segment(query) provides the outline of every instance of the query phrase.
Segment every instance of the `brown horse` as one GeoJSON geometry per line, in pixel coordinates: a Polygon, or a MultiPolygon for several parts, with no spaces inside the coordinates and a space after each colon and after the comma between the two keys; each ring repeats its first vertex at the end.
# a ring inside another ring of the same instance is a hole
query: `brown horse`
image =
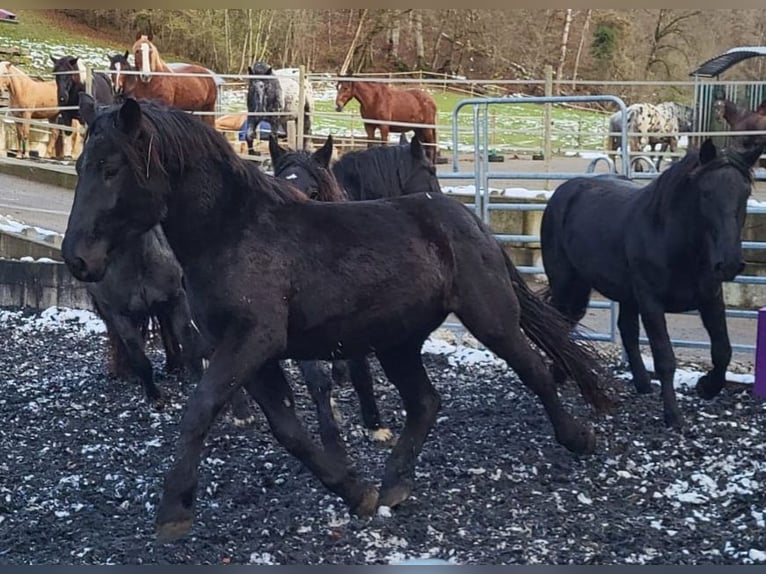
{"type": "MultiPolygon", "coordinates": [[[[20,69],[9,62],[4,61],[0,63],[0,90],[8,90],[10,97],[10,108],[20,110],[11,113],[15,116],[23,119],[15,124],[22,158],[28,156],[28,146],[30,134],[30,120],[35,119],[47,119],[54,125],[59,114],[57,94],[57,88],[55,80],[45,81],[34,80],[20,69]]],[[[63,157],[63,140],[61,130],[53,128],[50,132],[46,153],[48,157],[63,157]]],[[[72,132],[72,149],[74,149],[78,134],[76,130],[72,132]]]]}
{"type": "MultiPolygon", "coordinates": [[[[336,110],[340,112],[351,99],[356,98],[360,105],[360,113],[363,119],[408,123],[436,125],[436,103],[428,93],[420,89],[397,89],[380,82],[357,81],[349,79],[337,82],[336,110]]],[[[380,130],[382,145],[387,144],[389,132],[398,133],[413,131],[418,135],[421,142],[427,145],[431,161],[435,163],[438,152],[435,127],[424,128],[370,123],[365,122],[364,126],[367,134],[369,148],[375,139],[376,128],[380,130]]]]}
{"type": "MultiPolygon", "coordinates": [[[[757,110],[753,111],[739,106],[735,103],[726,99],[717,99],[713,105],[713,110],[717,119],[726,121],[730,127],[732,131],[755,131],[766,132],[766,116],[762,113],[766,111],[765,102],[761,102],[757,110]]],[[[734,136],[734,140],[740,142],[746,147],[763,143],[766,143],[766,134],[745,135],[734,136]]]]}
{"type": "Polygon", "coordinates": [[[157,48],[152,42],[152,35],[138,35],[132,49],[134,54],[135,68],[139,75],[121,74],[121,85],[114,87],[124,95],[135,98],[156,99],[186,111],[205,112],[200,118],[210,125],[214,127],[217,92],[217,86],[209,70],[201,66],[191,64],[173,69],[161,58],[157,48]],[[181,74],[202,74],[205,76],[189,76],[181,74]]]}

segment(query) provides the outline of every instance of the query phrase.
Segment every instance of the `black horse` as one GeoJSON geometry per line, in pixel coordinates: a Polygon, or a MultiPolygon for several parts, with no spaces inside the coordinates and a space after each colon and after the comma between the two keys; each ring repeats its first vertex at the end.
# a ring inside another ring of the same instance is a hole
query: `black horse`
{"type": "Polygon", "coordinates": [[[752,184],[751,169],[762,150],[718,150],[708,138],[698,151],[692,150],[643,188],[623,178],[608,176],[571,179],[558,187],[549,201],[542,218],[541,241],[543,262],[549,281],[552,304],[575,323],[584,316],[592,288],[620,304],[618,323],[623,344],[628,357],[635,387],[639,393],[651,392],[650,380],[642,360],[639,347],[639,314],[643,322],[650,344],[656,372],[661,384],[665,424],[679,428],[683,425],[673,386],[675,359],[665,322],[665,313],[698,310],[711,340],[712,369],[698,381],[697,390],[702,397],[713,399],[723,388],[731,351],[726,325],[722,281],[732,280],[744,267],[741,245],[741,234],[752,184]]]}
{"type": "Polygon", "coordinates": [[[319,202],[308,199],[285,180],[268,176],[250,161],[240,159],[223,136],[187,113],[150,101],[127,100],[122,104],[98,110],[92,97],[82,94],[80,109],[90,128],[77,166],[78,180],[62,252],[69,270],[82,281],[98,281],[106,274],[114,248],[133,242],[159,222],[183,269],[195,322],[214,349],[208,368],[188,400],[180,425],[175,460],[166,476],[158,514],[158,539],[166,541],[181,537],[191,530],[201,451],[212,423],[235,391],[244,386],[264,411],[275,437],[358,515],[373,514],[377,504],[395,506],[408,499],[414,484],[416,460],[442,403],[422,364],[421,347],[429,335],[453,311],[472,334],[509,363],[526,385],[539,396],[560,443],[576,454],[595,451],[594,431],[564,408],[542,352],[576,381],[584,398],[598,410],[611,405],[600,386],[601,362],[591,349],[572,339],[568,320],[530,290],[488,228],[460,202],[440,194],[420,194],[368,202],[319,202]],[[313,444],[296,415],[292,392],[276,362],[281,359],[324,360],[359,357],[374,351],[401,396],[406,413],[405,427],[387,462],[380,492],[353,469],[342,445],[324,450],[313,444]]]}
{"type": "Polygon", "coordinates": [[[182,284],[182,270],[168,244],[161,227],[157,225],[141,236],[138,241],[119,246],[110,256],[113,261],[101,281],[87,283],[86,288],[99,315],[105,322],[117,372],[121,374],[123,360],[129,372],[141,380],[147,400],[157,408],[162,406],[161,394],[154,381],[153,367],[144,350],[146,330],[152,318],[157,320],[165,351],[167,371],[175,371],[184,366],[194,381],[199,380],[202,374],[203,344],[192,321],[185,291],[182,284]]]}
{"type": "MultiPolygon", "coordinates": [[[[313,153],[305,151],[291,151],[281,148],[274,136],[269,139],[270,153],[275,176],[286,179],[312,199],[335,201],[349,199],[357,200],[399,196],[419,192],[442,193],[434,166],[426,156],[417,136],[408,144],[403,133],[399,146],[378,146],[355,152],[348,152],[330,167],[333,150],[333,139],[330,134],[320,149],[313,153]],[[338,176],[347,184],[345,188],[339,187],[338,176]]],[[[333,377],[336,382],[349,377],[360,401],[361,417],[371,439],[375,441],[386,442],[394,438],[391,430],[383,425],[374,395],[373,382],[367,357],[358,357],[345,362],[333,361],[333,377]]],[[[331,384],[325,381],[321,386],[322,391],[315,391],[320,411],[327,408],[330,400],[331,384]]]]}
{"type": "MultiPolygon", "coordinates": [[[[58,122],[71,128],[73,119],[81,121],[78,108],[79,102],[79,94],[85,92],[85,71],[80,64],[78,57],[64,56],[58,59],[51,56],[53,63],[53,72],[57,87],[57,97],[60,106],[74,107],[76,109],[62,110],[59,115],[58,122]]],[[[98,104],[105,105],[113,103],[114,95],[110,79],[103,73],[95,72],[92,79],[92,94],[98,104]]]]}

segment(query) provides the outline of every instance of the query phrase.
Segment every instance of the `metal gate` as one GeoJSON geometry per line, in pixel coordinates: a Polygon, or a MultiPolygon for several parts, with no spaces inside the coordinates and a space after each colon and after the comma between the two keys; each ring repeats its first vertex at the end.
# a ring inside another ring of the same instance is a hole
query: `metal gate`
{"type": "MultiPolygon", "coordinates": [[[[473,181],[475,188],[474,204],[469,204],[486,225],[490,225],[490,214],[491,210],[543,211],[546,204],[512,203],[491,203],[489,181],[493,179],[500,180],[563,180],[579,177],[596,176],[590,170],[598,160],[593,161],[588,172],[510,172],[490,171],[489,152],[489,106],[516,104],[544,104],[590,102],[611,102],[618,106],[622,114],[621,152],[623,158],[628,157],[626,105],[619,97],[608,95],[594,96],[581,96],[478,98],[460,100],[452,112],[453,131],[452,172],[440,174],[443,179],[473,181]],[[469,105],[472,109],[474,145],[473,149],[474,171],[460,171],[458,160],[458,112],[469,105]]],[[[609,330],[602,333],[588,331],[583,337],[599,341],[618,342],[617,324],[618,304],[614,302],[600,301],[591,301],[588,308],[609,310],[609,330]]],[[[539,243],[540,237],[536,235],[493,234],[502,243],[539,243]]],[[[727,318],[742,318],[757,319],[757,310],[726,309],[727,318]]],[[[672,339],[671,343],[676,347],[709,348],[709,342],[672,339]]],[[[766,285],[766,277],[752,276],[737,276],[733,282],[766,285]]],[[[516,266],[520,272],[530,274],[543,274],[543,266],[516,266]]],[[[766,242],[756,242],[742,241],[743,249],[766,249],[766,242]]],[[[732,344],[733,351],[755,351],[755,345],[732,344]]],[[[765,207],[748,206],[748,214],[766,214],[765,207]]],[[[622,162],[622,175],[632,177],[630,162],[622,162]]],[[[760,91],[748,92],[748,97],[758,99],[760,91]]],[[[643,345],[649,342],[644,336],[639,340],[643,345]]],[[[641,174],[642,179],[658,175],[641,174]]],[[[699,314],[693,311],[687,314],[699,314]]],[[[454,327],[458,325],[444,325],[454,327]]]]}

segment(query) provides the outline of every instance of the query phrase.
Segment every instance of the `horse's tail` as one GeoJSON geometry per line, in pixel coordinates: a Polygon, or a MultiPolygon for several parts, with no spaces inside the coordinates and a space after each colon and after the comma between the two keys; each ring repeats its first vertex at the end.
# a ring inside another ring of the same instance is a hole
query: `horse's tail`
{"type": "Polygon", "coordinates": [[[545,352],[555,365],[576,382],[584,399],[598,412],[605,412],[611,410],[615,404],[601,386],[601,381],[610,381],[614,378],[604,365],[608,362],[593,346],[583,341],[575,341],[572,337],[572,326],[568,319],[551,305],[531,290],[504,250],[503,253],[512,283],[521,307],[520,325],[523,330],[533,343],[545,352]]]}

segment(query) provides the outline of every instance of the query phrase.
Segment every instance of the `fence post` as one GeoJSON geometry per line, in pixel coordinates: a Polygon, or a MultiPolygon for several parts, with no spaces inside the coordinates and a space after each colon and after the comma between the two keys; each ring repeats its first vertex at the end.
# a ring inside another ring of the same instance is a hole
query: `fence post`
{"type": "MultiPolygon", "coordinates": [[[[543,136],[544,140],[543,145],[544,166],[546,174],[550,172],[550,164],[552,144],[551,139],[552,103],[544,103],[544,131],[543,136]]],[[[551,97],[553,89],[553,71],[551,65],[545,65],[545,97],[551,97]]],[[[545,179],[545,189],[549,190],[550,181],[545,179]]]]}
{"type": "Polygon", "coordinates": [[[297,131],[296,135],[297,149],[303,149],[306,143],[304,140],[304,131],[306,100],[306,92],[305,88],[306,74],[306,70],[305,65],[299,65],[299,87],[298,110],[296,130],[297,131]]]}

